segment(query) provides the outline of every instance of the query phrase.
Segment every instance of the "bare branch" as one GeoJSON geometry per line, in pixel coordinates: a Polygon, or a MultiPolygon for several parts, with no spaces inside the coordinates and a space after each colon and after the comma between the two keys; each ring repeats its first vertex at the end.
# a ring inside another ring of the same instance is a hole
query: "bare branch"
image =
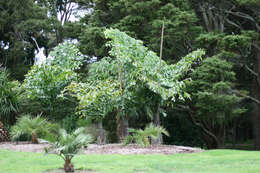
{"type": "Polygon", "coordinates": [[[255,43],[251,44],[260,52],[260,46],[255,43]]]}
{"type": "Polygon", "coordinates": [[[258,31],[260,31],[260,26],[259,26],[257,21],[251,16],[247,14],[241,12],[237,12],[227,11],[225,12],[236,16],[239,17],[247,19],[255,23],[255,25],[258,31]]]}
{"type": "Polygon", "coordinates": [[[234,22],[233,22],[230,20],[226,18],[226,22],[240,29],[244,29],[243,28],[234,22]]]}
{"type": "Polygon", "coordinates": [[[258,73],[257,73],[253,70],[251,69],[246,65],[243,66],[252,74],[256,77],[259,77],[258,73]]]}
{"type": "Polygon", "coordinates": [[[243,65],[248,71],[256,77],[257,84],[260,86],[260,82],[259,75],[258,73],[251,69],[246,65],[243,65]]]}
{"type": "Polygon", "coordinates": [[[231,91],[239,96],[249,99],[254,102],[258,104],[260,104],[260,100],[257,99],[253,97],[249,96],[245,94],[243,94],[236,90],[231,91]]]}

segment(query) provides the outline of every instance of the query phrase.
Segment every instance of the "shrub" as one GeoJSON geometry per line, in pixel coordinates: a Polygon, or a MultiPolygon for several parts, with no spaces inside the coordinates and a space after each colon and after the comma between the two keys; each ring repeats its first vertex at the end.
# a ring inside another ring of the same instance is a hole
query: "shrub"
{"type": "Polygon", "coordinates": [[[123,145],[126,145],[131,143],[135,143],[145,147],[149,147],[151,143],[151,139],[153,139],[155,140],[159,138],[160,134],[165,134],[163,135],[169,136],[168,132],[162,127],[160,126],[156,126],[151,123],[150,124],[146,126],[144,130],[140,129],[132,129],[130,128],[128,129],[131,134],[127,136],[125,140],[123,141],[123,145]]]}
{"type": "Polygon", "coordinates": [[[65,162],[64,167],[64,171],[67,172],[74,172],[74,167],[71,161],[74,156],[79,153],[79,152],[83,146],[87,146],[88,143],[92,141],[92,139],[90,135],[86,135],[84,131],[85,131],[85,128],[77,128],[73,133],[69,134],[64,129],[60,129],[58,135],[58,139],[57,137],[56,141],[52,142],[49,141],[51,145],[49,148],[45,148],[45,152],[48,154],[55,154],[61,157],[65,162]]]}
{"type": "Polygon", "coordinates": [[[39,142],[38,138],[40,137],[41,138],[50,137],[50,134],[54,133],[56,131],[57,127],[57,125],[49,122],[45,119],[41,117],[41,115],[35,116],[37,117],[31,117],[33,116],[26,114],[28,115],[24,115],[19,118],[18,119],[16,124],[11,128],[11,132],[10,134],[13,141],[17,140],[21,137],[25,135],[27,135],[32,139],[32,143],[36,144],[40,143],[39,142]]]}
{"type": "Polygon", "coordinates": [[[13,124],[15,121],[16,116],[19,109],[19,97],[21,93],[20,87],[20,83],[17,81],[11,81],[9,78],[9,73],[5,70],[1,68],[1,64],[0,66],[0,111],[0,121],[4,124],[2,125],[6,126],[10,124],[13,124]]]}

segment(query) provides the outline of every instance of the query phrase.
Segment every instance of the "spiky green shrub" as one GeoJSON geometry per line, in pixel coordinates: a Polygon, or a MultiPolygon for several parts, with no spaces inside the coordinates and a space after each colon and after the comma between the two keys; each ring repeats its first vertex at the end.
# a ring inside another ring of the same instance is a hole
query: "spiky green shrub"
{"type": "Polygon", "coordinates": [[[92,139],[90,135],[86,135],[85,132],[85,128],[82,127],[75,130],[75,131],[70,134],[65,131],[67,130],[61,129],[59,130],[58,137],[54,142],[49,141],[49,142],[51,146],[49,148],[45,148],[45,152],[48,154],[55,154],[61,157],[65,162],[64,167],[64,171],[67,172],[74,172],[74,167],[71,161],[74,156],[79,153],[82,147],[87,146],[88,143],[92,141],[92,139]]]}
{"type": "Polygon", "coordinates": [[[50,134],[55,132],[58,126],[47,121],[45,118],[41,117],[41,115],[37,115],[36,117],[32,117],[31,115],[27,114],[28,115],[24,115],[19,118],[18,118],[17,122],[11,129],[10,136],[11,134],[11,139],[14,141],[20,138],[21,136],[26,135],[32,138],[32,143],[36,144],[39,143],[38,137],[39,138],[44,138],[48,136],[50,136],[50,134]]]}
{"type": "Polygon", "coordinates": [[[19,109],[19,96],[21,92],[20,91],[20,85],[18,81],[11,81],[9,77],[9,73],[5,70],[1,68],[1,63],[0,66],[0,121],[6,126],[14,123],[17,113],[19,109]]]}
{"type": "Polygon", "coordinates": [[[167,130],[160,126],[155,126],[154,124],[150,123],[150,124],[146,126],[144,130],[140,129],[134,129],[130,128],[128,129],[130,133],[123,142],[123,145],[127,145],[131,143],[135,143],[142,146],[147,147],[149,147],[152,139],[155,140],[159,138],[160,134],[165,134],[163,135],[169,136],[169,134],[167,131],[167,130]]]}

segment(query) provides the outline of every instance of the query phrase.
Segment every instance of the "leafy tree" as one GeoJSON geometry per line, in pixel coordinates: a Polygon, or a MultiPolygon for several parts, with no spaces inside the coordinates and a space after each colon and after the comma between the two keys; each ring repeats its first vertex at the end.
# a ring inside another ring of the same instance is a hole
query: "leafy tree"
{"type": "Polygon", "coordinates": [[[35,64],[28,73],[24,81],[23,86],[26,91],[26,95],[32,100],[36,101],[40,101],[41,105],[47,109],[49,115],[52,115],[54,112],[55,105],[58,104],[60,99],[57,97],[61,92],[64,88],[72,82],[77,80],[78,76],[75,70],[79,69],[82,63],[83,56],[82,56],[74,45],[67,42],[61,44],[54,49],[50,54],[51,57],[47,58],[46,62],[41,64],[35,64]]]}
{"type": "Polygon", "coordinates": [[[42,8],[32,0],[26,0],[22,1],[16,0],[10,1],[0,1],[0,19],[1,17],[0,26],[0,63],[5,67],[9,68],[12,76],[18,80],[22,80],[25,74],[28,69],[28,65],[31,65],[34,61],[35,50],[37,50],[37,48],[32,38],[32,37],[36,39],[41,47],[44,43],[45,39],[44,34],[48,29],[47,18],[47,14],[46,10],[42,8]]]}
{"type": "Polygon", "coordinates": [[[88,135],[84,134],[85,129],[83,128],[77,128],[73,133],[69,134],[63,129],[60,129],[59,132],[58,138],[54,142],[50,142],[50,146],[51,145],[49,148],[45,148],[45,152],[49,154],[55,154],[61,157],[65,162],[64,166],[64,170],[66,173],[69,172],[74,172],[74,167],[72,163],[71,162],[72,158],[77,154],[78,154],[81,148],[87,146],[88,143],[91,142],[91,137],[88,135]]]}
{"type": "Polygon", "coordinates": [[[45,119],[40,116],[42,115],[39,115],[35,117],[31,117],[31,115],[22,115],[18,120],[17,122],[11,129],[10,135],[12,140],[16,140],[20,138],[23,135],[28,135],[31,137],[32,141],[33,144],[37,144],[39,143],[39,139],[37,138],[43,138],[45,137],[56,130],[57,126],[53,124],[52,124],[45,119]]]}
{"type": "Polygon", "coordinates": [[[189,105],[189,114],[193,124],[197,126],[201,131],[201,135],[208,148],[224,148],[225,136],[228,125],[235,117],[239,115],[245,111],[239,104],[241,98],[237,96],[233,92],[234,88],[232,87],[234,83],[235,78],[235,74],[232,70],[232,65],[229,63],[216,57],[212,57],[203,61],[202,64],[191,73],[192,82],[187,86],[187,89],[191,95],[191,100],[188,105],[189,105]]]}
{"type": "Polygon", "coordinates": [[[181,81],[182,74],[189,69],[193,61],[197,60],[202,56],[204,52],[200,50],[193,52],[185,57],[176,64],[172,65],[167,65],[165,61],[160,61],[159,57],[153,52],[144,47],[142,42],[134,39],[116,29],[109,29],[104,32],[107,38],[112,40],[108,43],[111,47],[110,55],[116,59],[105,58],[98,62],[93,63],[90,67],[89,72],[89,84],[74,84],[66,88],[70,91],[78,93],[76,95],[80,101],[80,109],[84,116],[87,115],[83,113],[87,110],[90,111],[95,110],[92,112],[88,112],[88,116],[96,115],[96,110],[98,109],[101,117],[105,115],[111,110],[117,111],[117,130],[118,138],[121,142],[127,135],[127,131],[129,114],[134,107],[139,103],[135,103],[135,93],[138,88],[146,88],[155,93],[163,100],[174,100],[178,95],[180,98],[187,97],[187,94],[182,94],[182,88],[184,85],[184,81],[181,81]],[[99,105],[108,105],[104,107],[99,105]],[[93,104],[97,104],[93,108],[93,104]],[[161,72],[158,71],[160,67],[161,72]],[[106,93],[109,91],[110,95],[106,93]],[[106,97],[103,96],[105,92],[106,97]],[[92,85],[94,87],[88,87],[92,85]]]}
{"type": "Polygon", "coordinates": [[[250,91],[250,95],[246,95],[242,93],[237,93],[242,96],[252,101],[254,106],[253,119],[255,139],[255,146],[258,150],[260,145],[259,110],[259,90],[259,84],[258,79],[259,69],[258,65],[260,52],[259,45],[259,12],[260,6],[259,2],[254,0],[250,1],[246,0],[219,1],[213,0],[200,1],[194,0],[189,0],[201,22],[203,23],[205,29],[209,32],[199,38],[201,45],[206,46],[208,55],[212,56],[218,54],[230,61],[234,62],[238,76],[244,76],[241,74],[251,74],[251,79],[246,81],[243,77],[239,78],[240,83],[239,87],[250,91]]]}
{"type": "Polygon", "coordinates": [[[140,129],[136,130],[137,129],[132,129],[130,128],[128,129],[131,134],[132,135],[128,135],[123,142],[123,145],[127,145],[128,144],[133,143],[133,142],[145,147],[149,147],[151,143],[151,139],[155,139],[154,140],[158,139],[160,135],[158,134],[163,134],[167,136],[169,136],[169,134],[164,128],[160,126],[156,126],[152,124],[150,124],[146,126],[144,130],[140,129]]]}
{"type": "Polygon", "coordinates": [[[97,57],[100,59],[108,55],[108,50],[105,46],[105,36],[103,32],[106,28],[117,28],[135,38],[143,41],[148,48],[158,53],[160,48],[160,38],[162,25],[164,21],[165,27],[164,55],[164,59],[175,61],[179,58],[184,56],[194,50],[195,50],[194,43],[196,36],[198,36],[201,30],[201,27],[197,25],[197,19],[193,11],[189,7],[187,1],[180,1],[144,0],[146,1],[131,0],[115,1],[111,0],[107,1],[101,0],[99,1],[94,1],[92,6],[88,7],[93,11],[82,18],[81,22],[86,25],[85,30],[79,37],[80,45],[80,50],[85,54],[97,57]]]}
{"type": "Polygon", "coordinates": [[[52,29],[52,30],[47,33],[49,33],[48,40],[49,38],[48,44],[44,46],[48,49],[50,49],[56,46],[60,43],[62,43],[67,36],[66,35],[67,31],[66,33],[67,28],[72,29],[74,29],[71,27],[75,26],[70,20],[73,14],[74,16],[79,9],[77,0],[33,0],[38,4],[43,7],[46,11],[48,11],[49,16],[48,17],[48,23],[52,29]]]}

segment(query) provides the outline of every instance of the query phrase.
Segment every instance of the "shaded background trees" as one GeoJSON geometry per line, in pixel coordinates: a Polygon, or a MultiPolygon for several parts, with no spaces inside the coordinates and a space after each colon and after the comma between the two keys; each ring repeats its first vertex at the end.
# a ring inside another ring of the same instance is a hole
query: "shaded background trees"
{"type": "MultiPolygon", "coordinates": [[[[192,100],[180,101],[176,104],[168,103],[161,107],[160,114],[163,125],[171,133],[179,129],[187,136],[182,137],[180,132],[176,132],[176,136],[172,135],[166,141],[170,143],[183,143],[188,145],[193,138],[191,145],[203,143],[212,149],[221,145],[208,146],[208,140],[198,134],[202,129],[192,125],[192,120],[186,108],[192,111],[192,117],[196,119],[196,122],[209,120],[214,123],[220,114],[225,114],[225,120],[222,126],[217,125],[220,131],[225,129],[226,133],[225,139],[234,141],[241,140],[241,136],[235,135],[237,133],[242,134],[244,140],[251,140],[254,133],[255,146],[258,150],[260,146],[260,90],[259,85],[260,65],[260,44],[259,39],[260,27],[260,5],[258,0],[233,0],[229,1],[219,0],[207,0],[203,1],[191,0],[164,1],[160,0],[147,0],[143,1],[133,0],[124,0],[120,1],[110,0],[29,0],[22,1],[0,1],[0,62],[10,73],[10,79],[18,80],[22,82],[26,73],[34,63],[35,56],[39,52],[33,38],[47,57],[54,47],[65,40],[73,40],[78,43],[78,48],[84,56],[83,64],[88,64],[96,60],[100,60],[107,56],[110,49],[105,45],[107,41],[103,32],[107,28],[117,28],[135,38],[143,41],[145,46],[159,54],[162,24],[164,23],[165,27],[164,34],[163,59],[169,63],[175,63],[187,54],[198,48],[204,48],[206,52],[203,62],[198,60],[193,66],[194,71],[190,71],[180,78],[185,79],[189,78],[193,80],[186,85],[192,100]],[[229,73],[230,79],[225,76],[221,79],[213,80],[218,74],[212,71],[217,71],[224,75],[229,73]],[[243,116],[233,116],[233,111],[236,108],[242,109],[236,113],[243,116]],[[181,121],[186,128],[174,128],[171,126],[178,126],[181,121]],[[80,16],[75,20],[76,12],[80,16]],[[209,102],[210,98],[214,98],[213,102],[209,102]],[[86,57],[92,57],[91,62],[86,57]],[[219,103],[218,99],[224,101],[219,103]],[[190,135],[195,137],[186,137],[190,135]]],[[[142,111],[143,116],[138,116],[132,119],[129,125],[136,125],[135,121],[140,122],[138,126],[143,128],[155,110],[145,109],[145,104],[154,108],[158,100],[154,100],[148,91],[136,90],[137,95],[147,94],[150,99],[142,100],[136,96],[134,101],[141,103],[139,115],[142,111]]],[[[84,81],[92,73],[87,73],[90,67],[85,65],[82,69],[78,70],[80,74],[80,80],[84,81]]],[[[32,110],[28,103],[23,102],[24,111],[31,111],[35,114],[39,112],[39,105],[32,110]]],[[[56,109],[64,110],[62,105],[57,105],[56,109]]],[[[215,126],[210,131],[217,135],[215,126]]],[[[115,122],[114,118],[108,118],[110,122],[115,122]]],[[[111,130],[108,124],[103,125],[111,130]]],[[[65,118],[58,116],[61,121],[65,118]]],[[[75,109],[75,104],[71,108],[75,109]]]]}

